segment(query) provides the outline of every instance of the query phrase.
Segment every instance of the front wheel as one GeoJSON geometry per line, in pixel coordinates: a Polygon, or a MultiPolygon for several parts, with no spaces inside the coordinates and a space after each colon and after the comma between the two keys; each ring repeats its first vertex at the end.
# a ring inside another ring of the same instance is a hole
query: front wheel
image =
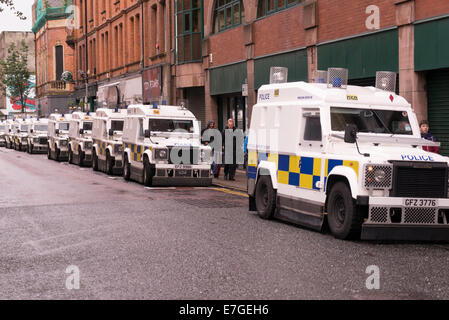
{"type": "Polygon", "coordinates": [[[28,143],[28,148],[27,149],[29,154],[32,154],[33,152],[33,147],[31,143],[29,145],[28,143]]]}
{"type": "Polygon", "coordinates": [[[256,208],[259,216],[264,219],[271,219],[274,214],[276,203],[276,193],[272,186],[271,178],[268,176],[260,176],[256,186],[256,192],[255,196],[256,208]]]}
{"type": "Polygon", "coordinates": [[[51,157],[51,149],[49,143],[47,147],[48,148],[47,151],[47,157],[50,161],[51,157]]]}
{"type": "Polygon", "coordinates": [[[152,172],[150,162],[149,164],[148,158],[145,158],[144,162],[143,179],[143,184],[146,186],[151,186],[152,184],[152,172]]]}
{"type": "Polygon", "coordinates": [[[109,151],[106,151],[106,172],[108,175],[112,175],[113,171],[112,168],[113,170],[112,157],[111,159],[109,151]]]}
{"type": "Polygon", "coordinates": [[[125,153],[123,160],[124,158],[123,165],[123,176],[126,181],[129,181],[130,179],[131,172],[130,171],[130,163],[128,162],[128,158],[126,154],[125,153]]]}
{"type": "Polygon", "coordinates": [[[92,167],[94,171],[98,171],[98,158],[96,154],[96,150],[94,149],[93,148],[92,161],[92,167]]]}
{"type": "Polygon", "coordinates": [[[332,188],[329,195],[328,204],[328,224],[331,231],[335,238],[342,239],[349,239],[360,235],[361,226],[363,222],[363,218],[358,211],[347,184],[343,182],[337,182],[332,188]]]}
{"type": "Polygon", "coordinates": [[[81,147],[79,147],[78,152],[79,157],[79,161],[78,165],[81,167],[83,166],[85,157],[85,153],[81,150],[81,147]]]}
{"type": "Polygon", "coordinates": [[[56,145],[55,146],[55,160],[59,162],[60,160],[60,151],[56,145]]]}
{"type": "Polygon", "coordinates": [[[68,160],[69,164],[73,164],[73,153],[71,147],[69,147],[68,154],[68,160]]]}

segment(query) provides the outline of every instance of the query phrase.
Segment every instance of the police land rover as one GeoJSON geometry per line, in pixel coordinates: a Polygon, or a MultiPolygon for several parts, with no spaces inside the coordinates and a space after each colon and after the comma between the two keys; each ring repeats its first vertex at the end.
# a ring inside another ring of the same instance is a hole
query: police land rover
{"type": "Polygon", "coordinates": [[[95,114],[86,113],[80,112],[73,112],[71,116],[69,132],[68,161],[71,164],[76,164],[80,166],[91,166],[92,162],[92,148],[93,144],[92,139],[92,130],[93,122],[92,118],[95,114]]]}
{"type": "Polygon", "coordinates": [[[28,146],[27,151],[29,154],[38,153],[47,153],[48,143],[48,136],[47,138],[48,130],[48,119],[40,118],[31,119],[28,134],[28,146]]]}
{"type": "Polygon", "coordinates": [[[199,123],[193,114],[184,107],[163,105],[157,106],[156,104],[152,106],[144,105],[133,105],[128,107],[128,113],[125,119],[123,134],[124,155],[123,160],[124,165],[123,174],[126,180],[132,179],[140,182],[147,186],[154,185],[193,185],[208,186],[212,183],[211,168],[211,148],[207,146],[202,146],[200,142],[200,130],[199,123]]]}
{"type": "Polygon", "coordinates": [[[13,132],[15,120],[11,119],[9,119],[4,122],[5,126],[5,144],[6,148],[11,149],[13,149],[14,143],[13,138],[14,132],[13,132]]]}
{"type": "Polygon", "coordinates": [[[0,147],[5,147],[6,145],[6,137],[7,129],[6,122],[4,122],[3,119],[0,123],[0,147]]]}
{"type": "Polygon", "coordinates": [[[68,137],[70,125],[71,115],[57,114],[51,114],[48,121],[48,159],[53,159],[57,161],[68,161],[68,145],[69,137],[68,137]]]}
{"type": "Polygon", "coordinates": [[[387,72],[377,72],[376,87],[347,86],[347,70],[334,68],[328,70],[328,75],[318,77],[322,83],[307,83],[303,82],[283,83],[288,71],[282,68],[271,68],[270,85],[263,85],[258,92],[258,101],[253,110],[248,145],[248,192],[250,199],[250,209],[266,219],[274,217],[318,230],[326,223],[334,236],[341,239],[356,237],[369,240],[449,240],[448,158],[424,151],[422,147],[440,144],[421,139],[417,118],[410,104],[403,98],[395,93],[396,74],[387,72]]]}
{"type": "Polygon", "coordinates": [[[123,164],[122,158],[123,152],[123,147],[122,140],[124,121],[127,114],[127,109],[111,109],[101,108],[96,111],[96,115],[93,119],[93,128],[92,135],[93,143],[92,158],[93,156],[92,165],[94,171],[100,170],[109,174],[122,174],[123,164]]]}
{"type": "Polygon", "coordinates": [[[26,151],[28,148],[28,132],[31,124],[31,120],[29,119],[17,119],[15,122],[14,126],[13,135],[13,139],[14,149],[18,151],[26,151]]]}

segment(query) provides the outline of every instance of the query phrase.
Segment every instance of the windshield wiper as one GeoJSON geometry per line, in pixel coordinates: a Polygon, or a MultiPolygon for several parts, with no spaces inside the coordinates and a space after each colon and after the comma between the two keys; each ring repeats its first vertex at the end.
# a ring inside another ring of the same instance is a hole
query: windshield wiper
{"type": "Polygon", "coordinates": [[[378,114],[376,110],[371,110],[376,117],[377,119],[388,132],[389,133],[393,135],[395,134],[385,125],[385,124],[378,114]]]}

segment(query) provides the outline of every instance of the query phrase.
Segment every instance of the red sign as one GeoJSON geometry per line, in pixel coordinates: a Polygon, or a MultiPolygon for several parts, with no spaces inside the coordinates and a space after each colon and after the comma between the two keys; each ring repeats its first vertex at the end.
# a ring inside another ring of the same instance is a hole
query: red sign
{"type": "Polygon", "coordinates": [[[150,69],[145,71],[143,76],[144,80],[144,90],[143,95],[144,103],[149,103],[159,101],[161,94],[162,89],[161,76],[161,67],[155,67],[157,68],[150,69]]]}

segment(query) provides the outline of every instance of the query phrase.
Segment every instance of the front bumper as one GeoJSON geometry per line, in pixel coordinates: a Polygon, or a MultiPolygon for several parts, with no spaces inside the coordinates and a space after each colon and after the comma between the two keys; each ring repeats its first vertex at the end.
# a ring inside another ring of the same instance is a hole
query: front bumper
{"type": "Polygon", "coordinates": [[[157,164],[155,167],[155,174],[153,178],[153,184],[158,185],[168,185],[179,186],[183,185],[190,186],[210,186],[212,183],[211,165],[200,165],[184,166],[180,167],[175,165],[165,165],[157,164]]]}
{"type": "Polygon", "coordinates": [[[449,199],[437,199],[438,205],[434,207],[411,207],[403,205],[406,198],[398,197],[370,197],[368,200],[368,218],[362,226],[361,240],[405,240],[428,241],[449,241],[449,199]]]}
{"type": "Polygon", "coordinates": [[[48,150],[48,145],[32,144],[33,148],[33,152],[47,152],[48,150]]]}

